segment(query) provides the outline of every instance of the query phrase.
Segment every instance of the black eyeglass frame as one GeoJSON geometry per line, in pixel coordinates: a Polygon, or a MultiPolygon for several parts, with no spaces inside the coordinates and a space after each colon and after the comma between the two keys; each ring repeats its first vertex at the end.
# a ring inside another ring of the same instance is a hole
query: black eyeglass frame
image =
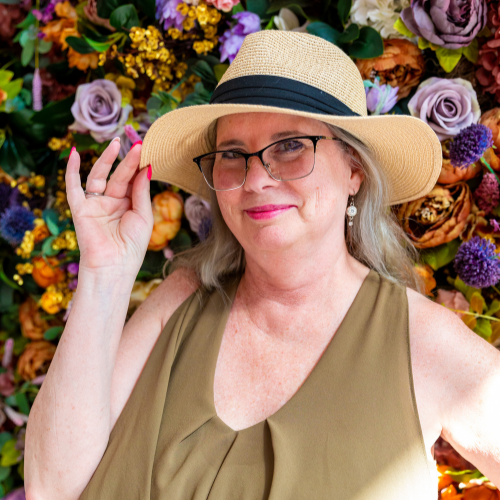
{"type": "Polygon", "coordinates": [[[298,136],[281,139],[270,144],[259,151],[252,153],[245,153],[240,151],[226,150],[215,151],[201,155],[197,157],[193,158],[193,160],[197,165],[205,180],[210,189],[217,191],[228,191],[238,189],[243,186],[246,181],[248,169],[248,159],[254,156],[258,156],[262,164],[270,176],[277,181],[284,182],[301,179],[306,177],[314,171],[316,150],[318,141],[323,139],[328,140],[336,140],[342,142],[340,138],[328,136],[298,136]],[[269,170],[269,164],[266,164],[263,159],[263,152],[272,146],[281,142],[295,139],[308,139],[312,140],[314,149],[314,159],[313,166],[310,172],[303,176],[291,179],[284,180],[275,178],[269,170]],[[216,189],[210,185],[205,175],[201,166],[201,160],[207,156],[218,153],[223,153],[225,152],[232,152],[237,153],[244,157],[246,162],[245,167],[245,175],[242,183],[236,187],[228,189],[216,189]]]}

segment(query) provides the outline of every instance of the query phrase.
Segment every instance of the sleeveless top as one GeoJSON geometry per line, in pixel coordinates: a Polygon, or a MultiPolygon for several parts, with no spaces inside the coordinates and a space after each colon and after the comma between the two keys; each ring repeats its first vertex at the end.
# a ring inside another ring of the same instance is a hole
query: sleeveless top
{"type": "Polygon", "coordinates": [[[195,292],[175,312],[162,331],[127,402],[112,431],[104,455],[79,500],[332,500],[434,500],[438,498],[438,479],[435,461],[428,459],[416,405],[412,374],[406,289],[390,282],[374,270],[370,270],[340,326],[312,371],[298,390],[278,411],[260,423],[239,431],[233,430],[217,416],[214,403],[213,382],[220,345],[240,277],[235,275],[223,286],[226,294],[195,292]]]}

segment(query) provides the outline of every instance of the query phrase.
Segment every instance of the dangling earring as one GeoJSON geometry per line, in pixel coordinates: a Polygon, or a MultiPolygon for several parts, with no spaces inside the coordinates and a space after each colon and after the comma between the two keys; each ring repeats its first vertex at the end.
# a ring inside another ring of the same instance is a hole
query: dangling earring
{"type": "Polygon", "coordinates": [[[349,226],[353,226],[353,218],[357,213],[357,209],[354,205],[354,197],[351,196],[351,202],[350,206],[347,207],[346,212],[349,217],[349,220],[348,224],[349,226]]]}

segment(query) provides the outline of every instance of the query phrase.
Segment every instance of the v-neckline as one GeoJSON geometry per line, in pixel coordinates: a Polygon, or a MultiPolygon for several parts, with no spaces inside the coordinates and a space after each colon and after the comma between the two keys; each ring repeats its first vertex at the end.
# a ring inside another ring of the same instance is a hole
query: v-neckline
{"type": "Polygon", "coordinates": [[[217,337],[212,354],[211,363],[211,371],[209,380],[210,384],[210,400],[214,416],[227,430],[237,434],[252,430],[263,424],[271,419],[276,418],[290,406],[290,402],[297,399],[304,391],[311,377],[315,375],[319,370],[330,351],[334,341],[346,328],[347,321],[354,313],[355,307],[361,298],[361,292],[367,287],[371,277],[377,274],[375,270],[371,269],[367,274],[339,326],[318,361],[304,381],[295,393],[275,412],[259,422],[243,429],[237,430],[233,429],[218,416],[215,406],[215,393],[214,389],[215,373],[223,336],[229,317],[230,312],[241,280],[242,275],[231,285],[231,293],[228,295],[230,302],[225,309],[217,329],[217,337]]]}

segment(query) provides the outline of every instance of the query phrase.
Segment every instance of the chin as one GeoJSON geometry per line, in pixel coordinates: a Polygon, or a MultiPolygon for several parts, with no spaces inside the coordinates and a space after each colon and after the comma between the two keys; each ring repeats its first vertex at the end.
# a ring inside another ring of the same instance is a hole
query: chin
{"type": "Polygon", "coordinates": [[[249,228],[245,233],[244,239],[252,246],[264,251],[268,251],[283,250],[289,248],[297,239],[294,235],[291,227],[284,225],[266,225],[262,224],[255,227],[249,228]]]}

